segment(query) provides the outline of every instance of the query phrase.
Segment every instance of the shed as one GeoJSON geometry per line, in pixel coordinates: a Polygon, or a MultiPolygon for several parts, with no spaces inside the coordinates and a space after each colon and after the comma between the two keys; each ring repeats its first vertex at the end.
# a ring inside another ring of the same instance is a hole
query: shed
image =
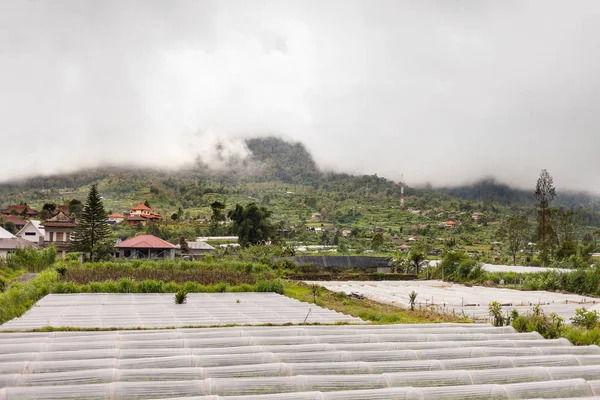
{"type": "MultiPolygon", "coordinates": [[[[203,241],[198,241],[194,242],[187,242],[191,252],[192,253],[187,256],[198,257],[208,253],[215,251],[214,247],[203,241]]],[[[186,254],[181,253],[181,248],[180,244],[176,244],[176,253],[186,257],[186,254]]]]}

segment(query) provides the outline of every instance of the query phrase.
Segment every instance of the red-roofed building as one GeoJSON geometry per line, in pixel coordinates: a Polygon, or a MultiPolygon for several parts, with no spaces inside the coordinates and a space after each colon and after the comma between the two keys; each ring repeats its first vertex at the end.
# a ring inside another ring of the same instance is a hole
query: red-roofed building
{"type": "Polygon", "coordinates": [[[107,222],[110,224],[118,224],[124,221],[126,218],[125,216],[119,213],[115,212],[107,216],[107,222]]]}
{"type": "Polygon", "coordinates": [[[149,221],[156,221],[160,220],[160,215],[152,210],[152,209],[144,204],[140,204],[137,206],[132,208],[130,212],[130,216],[139,216],[144,218],[149,221]]]}
{"type": "Polygon", "coordinates": [[[132,226],[136,226],[140,225],[145,226],[149,220],[139,215],[134,215],[130,214],[126,219],[126,224],[132,226]]]}
{"type": "Polygon", "coordinates": [[[132,259],[174,259],[176,246],[153,235],[146,235],[139,235],[121,242],[114,246],[119,250],[118,256],[120,257],[132,259]]]}
{"type": "Polygon", "coordinates": [[[0,218],[0,222],[12,222],[15,226],[16,229],[19,230],[23,228],[26,224],[26,220],[25,222],[21,217],[13,215],[2,215],[0,218]]]}
{"type": "Polygon", "coordinates": [[[2,209],[2,214],[7,216],[10,215],[14,215],[16,214],[23,217],[23,213],[26,209],[25,216],[27,218],[35,218],[38,216],[38,212],[35,210],[30,208],[30,207],[23,205],[12,205],[7,208],[3,210],[2,209]]]}
{"type": "Polygon", "coordinates": [[[455,222],[451,220],[450,220],[446,222],[445,225],[448,228],[454,228],[456,226],[456,222],[455,222]]]}

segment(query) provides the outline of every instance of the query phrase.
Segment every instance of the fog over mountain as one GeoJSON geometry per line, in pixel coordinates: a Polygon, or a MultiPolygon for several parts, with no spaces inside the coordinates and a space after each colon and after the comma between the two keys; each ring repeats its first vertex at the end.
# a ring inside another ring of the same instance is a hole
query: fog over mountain
{"type": "Polygon", "coordinates": [[[368,0],[228,1],[94,1],[90,0],[32,1],[0,0],[0,134],[3,150],[0,159],[0,180],[67,171],[110,163],[170,168],[190,164],[200,153],[204,161],[219,163],[212,150],[221,142],[221,153],[244,156],[248,153],[241,138],[273,134],[305,143],[322,169],[381,175],[396,180],[403,173],[407,183],[458,184],[487,175],[523,188],[533,186],[541,168],[549,169],[558,187],[600,192],[600,73],[600,1],[520,1],[484,2],[368,0]]]}

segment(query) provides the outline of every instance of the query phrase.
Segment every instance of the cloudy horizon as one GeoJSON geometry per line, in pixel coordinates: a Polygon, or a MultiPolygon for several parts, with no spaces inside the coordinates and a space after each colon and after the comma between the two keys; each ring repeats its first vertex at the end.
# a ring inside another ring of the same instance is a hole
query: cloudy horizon
{"type": "Polygon", "coordinates": [[[399,181],[401,174],[411,186],[428,182],[437,186],[457,185],[489,176],[518,187],[531,187],[544,167],[554,176],[556,187],[600,193],[599,123],[600,77],[600,2],[582,0],[571,4],[557,1],[451,2],[431,0],[426,2],[349,0],[301,1],[115,1],[66,0],[49,2],[0,0],[0,128],[4,151],[0,163],[0,181],[35,175],[46,175],[111,164],[174,169],[189,164],[200,154],[205,161],[214,159],[215,143],[225,143],[230,154],[247,155],[240,139],[268,134],[304,143],[321,168],[352,173],[375,174],[399,181]]]}

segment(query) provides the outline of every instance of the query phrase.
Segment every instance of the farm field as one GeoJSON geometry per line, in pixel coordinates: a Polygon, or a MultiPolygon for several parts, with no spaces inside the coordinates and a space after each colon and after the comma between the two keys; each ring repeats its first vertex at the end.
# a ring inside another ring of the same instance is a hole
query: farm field
{"type": "Polygon", "coordinates": [[[462,315],[477,321],[487,321],[489,317],[488,312],[488,304],[495,301],[502,304],[507,313],[516,308],[522,314],[526,314],[531,311],[532,307],[538,304],[547,314],[554,313],[564,318],[566,323],[574,315],[575,309],[583,307],[593,308],[600,299],[572,294],[566,294],[543,291],[522,291],[510,289],[476,286],[470,287],[463,285],[433,280],[427,281],[351,281],[305,282],[309,284],[318,284],[331,291],[360,294],[371,300],[381,303],[395,305],[405,308],[409,307],[409,294],[413,291],[418,293],[415,305],[418,308],[434,305],[443,312],[462,315]]]}
{"type": "Polygon", "coordinates": [[[489,399],[589,397],[600,391],[600,348],[593,346],[574,347],[565,339],[546,340],[535,333],[516,333],[513,328],[474,324],[442,324],[412,325],[392,325],[244,327],[135,331],[0,333],[0,399],[46,399],[69,398],[120,399],[129,398],[266,399],[385,399],[395,398],[452,399],[458,398],[489,399]]]}
{"type": "Polygon", "coordinates": [[[361,319],[349,316],[273,293],[188,293],[187,304],[174,304],[174,294],[118,294],[88,293],[86,294],[52,294],[44,297],[22,316],[11,320],[0,326],[0,330],[31,330],[45,327],[98,328],[158,328],[192,326],[208,326],[238,324],[243,325],[301,323],[336,323],[343,322],[362,323],[361,319]]]}

